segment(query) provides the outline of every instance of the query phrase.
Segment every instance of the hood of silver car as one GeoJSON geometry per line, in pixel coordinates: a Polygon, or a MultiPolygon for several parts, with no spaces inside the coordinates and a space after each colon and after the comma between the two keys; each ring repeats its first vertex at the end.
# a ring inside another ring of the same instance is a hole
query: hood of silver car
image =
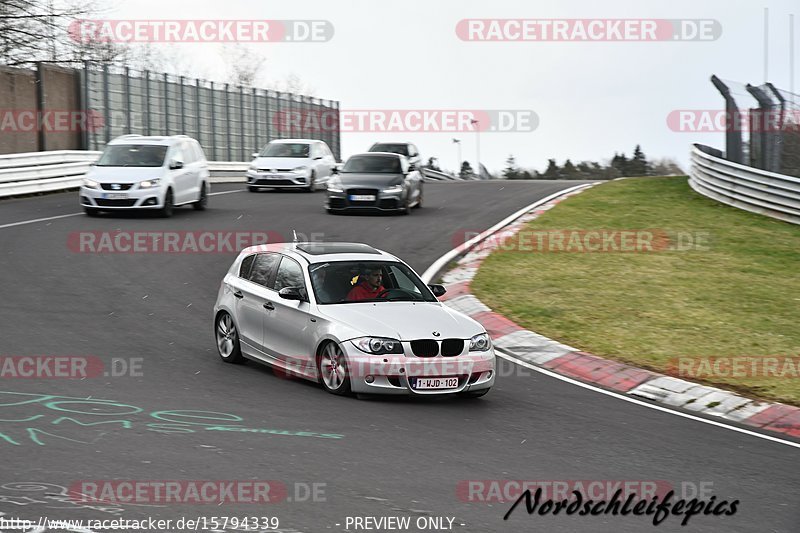
{"type": "Polygon", "coordinates": [[[484,331],[483,327],[472,319],[439,303],[427,302],[366,302],[319,306],[319,312],[332,321],[345,324],[355,330],[362,332],[364,336],[380,336],[404,340],[458,338],[467,339],[484,331]],[[438,332],[438,337],[433,333],[438,332]]]}
{"type": "Polygon", "coordinates": [[[132,183],[164,176],[166,170],[162,167],[111,167],[91,166],[85,177],[101,183],[132,183]]]}

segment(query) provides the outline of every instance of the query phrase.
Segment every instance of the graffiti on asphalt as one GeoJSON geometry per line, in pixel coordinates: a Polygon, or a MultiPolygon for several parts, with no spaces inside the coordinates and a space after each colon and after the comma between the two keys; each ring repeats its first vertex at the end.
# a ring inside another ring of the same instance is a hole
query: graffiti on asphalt
{"type": "Polygon", "coordinates": [[[151,411],[129,404],[106,399],[69,397],[57,395],[24,393],[0,391],[0,444],[21,445],[33,443],[42,446],[52,442],[71,442],[85,444],[93,443],[109,433],[132,429],[149,431],[163,434],[192,433],[204,431],[264,434],[335,439],[344,438],[341,434],[261,428],[248,428],[242,426],[243,419],[236,414],[199,410],[174,409],[151,411]]]}

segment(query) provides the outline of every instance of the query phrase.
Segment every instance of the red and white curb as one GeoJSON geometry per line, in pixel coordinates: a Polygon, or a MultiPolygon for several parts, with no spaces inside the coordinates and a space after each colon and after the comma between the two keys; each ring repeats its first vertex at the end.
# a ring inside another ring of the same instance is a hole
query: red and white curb
{"type": "Polygon", "coordinates": [[[509,217],[497,225],[445,255],[422,275],[427,283],[447,264],[463,253],[455,267],[441,275],[442,282],[447,288],[447,293],[440,299],[445,305],[464,313],[481,323],[491,336],[495,347],[517,359],[571,378],[625,394],[647,399],[672,407],[676,407],[800,438],[800,408],[783,404],[755,401],[725,390],[698,384],[602,358],[573,348],[526,329],[492,310],[471,294],[470,284],[483,260],[508,237],[513,236],[526,224],[565,199],[596,184],[574,187],[533,204],[509,217]]]}

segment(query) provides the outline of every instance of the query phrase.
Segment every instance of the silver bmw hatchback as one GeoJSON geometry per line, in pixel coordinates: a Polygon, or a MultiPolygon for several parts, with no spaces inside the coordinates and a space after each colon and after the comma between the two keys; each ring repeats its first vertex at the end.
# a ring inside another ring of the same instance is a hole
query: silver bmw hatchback
{"type": "Polygon", "coordinates": [[[249,359],[268,364],[286,374],[318,382],[329,392],[339,395],[354,393],[358,395],[380,394],[484,396],[494,384],[496,360],[491,340],[482,324],[444,305],[436,298],[446,293],[442,285],[426,285],[408,265],[393,255],[364,244],[354,243],[277,243],[243,249],[222,280],[214,310],[214,330],[219,355],[224,362],[237,363],[249,359]]]}

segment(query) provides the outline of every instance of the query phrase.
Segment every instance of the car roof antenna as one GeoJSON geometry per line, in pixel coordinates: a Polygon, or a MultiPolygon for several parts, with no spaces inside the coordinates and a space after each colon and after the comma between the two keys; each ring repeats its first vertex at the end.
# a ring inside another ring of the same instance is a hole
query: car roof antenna
{"type": "Polygon", "coordinates": [[[292,228],[293,238],[293,242],[292,240],[293,245],[296,245],[298,241],[297,235],[295,230],[293,229],[292,228]]]}

